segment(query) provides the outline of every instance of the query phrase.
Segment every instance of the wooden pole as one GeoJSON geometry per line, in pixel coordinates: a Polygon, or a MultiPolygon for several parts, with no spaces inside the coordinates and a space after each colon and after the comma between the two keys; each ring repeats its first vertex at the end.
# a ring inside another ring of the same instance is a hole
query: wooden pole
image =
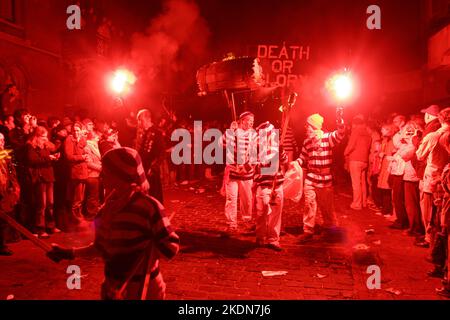
{"type": "Polygon", "coordinates": [[[6,222],[12,227],[19,232],[28,239],[35,245],[37,246],[46,252],[48,252],[52,250],[52,248],[49,244],[38,238],[34,235],[27,229],[20,224],[14,219],[2,211],[0,211],[0,219],[2,219],[6,222]]]}

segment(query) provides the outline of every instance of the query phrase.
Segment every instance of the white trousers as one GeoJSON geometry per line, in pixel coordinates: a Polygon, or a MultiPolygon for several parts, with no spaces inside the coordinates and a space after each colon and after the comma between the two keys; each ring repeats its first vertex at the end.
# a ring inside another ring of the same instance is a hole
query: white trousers
{"type": "Polygon", "coordinates": [[[252,205],[253,201],[252,190],[253,180],[230,180],[226,183],[226,193],[225,214],[227,221],[230,228],[237,228],[237,206],[238,194],[240,199],[240,210],[243,220],[251,221],[252,213],[252,205]]]}
{"type": "Polygon", "coordinates": [[[304,188],[305,206],[303,217],[303,229],[305,233],[314,233],[314,230],[316,223],[322,224],[326,229],[337,225],[337,220],[334,208],[334,194],[333,187],[316,188],[306,181],[304,188]],[[317,214],[320,208],[321,217],[317,214]]]}
{"type": "Polygon", "coordinates": [[[283,204],[283,188],[281,186],[276,189],[276,197],[273,205],[271,202],[272,189],[265,187],[266,188],[259,187],[257,188],[256,197],[257,204],[256,205],[257,210],[256,217],[256,234],[257,242],[265,244],[267,243],[279,245],[283,204]]]}

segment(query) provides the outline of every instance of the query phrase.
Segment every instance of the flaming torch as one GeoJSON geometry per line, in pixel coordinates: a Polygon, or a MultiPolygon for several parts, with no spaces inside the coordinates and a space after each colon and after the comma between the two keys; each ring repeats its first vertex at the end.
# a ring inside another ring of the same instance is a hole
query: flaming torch
{"type": "Polygon", "coordinates": [[[137,79],[135,75],[131,71],[124,69],[117,69],[108,80],[108,86],[109,88],[115,96],[114,103],[114,109],[118,109],[124,107],[124,96],[130,92],[133,86],[137,79]]]}
{"type": "Polygon", "coordinates": [[[343,116],[343,107],[345,104],[352,96],[354,88],[352,77],[349,71],[345,68],[344,72],[335,74],[326,82],[326,87],[328,91],[336,102],[337,104],[336,113],[337,119],[336,119],[338,127],[344,125],[343,116]]]}

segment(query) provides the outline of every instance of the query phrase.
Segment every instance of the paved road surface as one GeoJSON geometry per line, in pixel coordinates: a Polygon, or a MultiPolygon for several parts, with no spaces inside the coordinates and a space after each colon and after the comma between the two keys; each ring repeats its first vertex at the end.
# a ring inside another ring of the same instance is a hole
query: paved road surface
{"type": "MultiPolygon", "coordinates": [[[[319,239],[306,245],[300,245],[297,240],[300,230],[302,205],[288,202],[283,213],[283,235],[281,241],[284,251],[279,253],[265,248],[256,248],[254,235],[249,230],[252,225],[241,224],[239,234],[229,238],[223,236],[225,221],[223,212],[224,200],[217,191],[220,181],[207,183],[205,192],[201,194],[187,187],[168,189],[166,195],[166,206],[182,242],[181,251],[173,261],[162,263],[162,270],[167,286],[167,298],[172,299],[376,299],[442,299],[433,292],[440,284],[440,280],[428,278],[425,273],[431,267],[425,260],[427,250],[413,247],[413,239],[387,228],[390,223],[370,210],[359,212],[347,209],[351,200],[349,195],[338,189],[335,196],[336,206],[340,223],[347,233],[347,242],[336,244],[327,243],[319,239]],[[366,285],[366,266],[357,265],[352,258],[353,247],[357,244],[369,245],[381,270],[382,289],[378,290],[369,290],[366,285]],[[264,277],[261,271],[287,271],[285,276],[264,277]],[[367,235],[365,229],[375,229],[374,235],[367,235]],[[398,295],[388,291],[397,291],[398,295]]],[[[8,295],[14,295],[15,299],[98,299],[103,267],[100,257],[89,260],[79,259],[72,263],[82,267],[81,290],[68,290],[66,284],[68,262],[56,264],[46,258],[40,249],[34,247],[29,240],[10,245],[16,254],[11,257],[0,257],[0,299],[6,299],[8,295]]],[[[93,230],[82,233],[60,234],[47,241],[77,246],[89,243],[93,237],[93,230]]]]}

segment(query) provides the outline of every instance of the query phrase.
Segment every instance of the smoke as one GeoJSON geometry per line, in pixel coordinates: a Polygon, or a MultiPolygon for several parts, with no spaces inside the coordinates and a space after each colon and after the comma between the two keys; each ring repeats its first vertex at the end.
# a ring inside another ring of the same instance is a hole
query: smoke
{"type": "Polygon", "coordinates": [[[181,93],[194,83],[196,71],[203,61],[208,52],[208,41],[210,34],[206,21],[201,16],[198,6],[192,0],[166,0],[163,5],[163,11],[159,16],[150,21],[149,25],[144,33],[136,33],[132,37],[131,61],[138,71],[138,80],[140,88],[140,94],[146,97],[164,92],[173,93],[181,93]]]}

